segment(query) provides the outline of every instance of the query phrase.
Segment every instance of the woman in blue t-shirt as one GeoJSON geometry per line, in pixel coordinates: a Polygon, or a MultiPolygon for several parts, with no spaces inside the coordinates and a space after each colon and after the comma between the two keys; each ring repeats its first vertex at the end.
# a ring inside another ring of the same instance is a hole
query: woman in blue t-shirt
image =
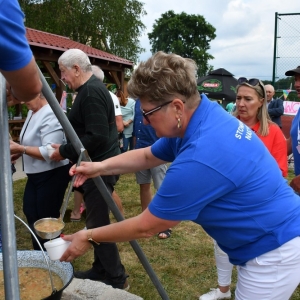
{"type": "Polygon", "coordinates": [[[61,261],[70,261],[86,252],[90,248],[89,241],[104,242],[119,242],[149,237],[161,231],[174,226],[184,220],[190,220],[200,225],[217,242],[219,247],[228,255],[231,263],[238,266],[238,280],[235,293],[235,300],[271,299],[276,300],[288,299],[296,288],[300,280],[300,199],[287,184],[276,162],[267,149],[254,132],[242,122],[229,114],[221,107],[207,98],[204,94],[200,95],[197,90],[195,61],[175,55],[159,52],[145,62],[140,63],[133,73],[128,85],[128,94],[140,99],[145,123],[150,123],[160,139],[150,147],[134,150],[100,162],[82,162],[80,166],[69,171],[71,175],[77,174],[74,186],[80,186],[87,178],[112,174],[122,174],[154,167],[166,162],[172,162],[160,187],[146,210],[138,216],[103,227],[78,232],[63,239],[73,242],[62,256],[61,261]]]}

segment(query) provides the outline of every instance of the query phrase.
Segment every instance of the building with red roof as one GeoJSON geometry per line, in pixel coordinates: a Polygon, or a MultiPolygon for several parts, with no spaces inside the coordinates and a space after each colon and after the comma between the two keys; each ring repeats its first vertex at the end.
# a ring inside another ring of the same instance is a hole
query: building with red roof
{"type": "Polygon", "coordinates": [[[26,36],[36,61],[41,62],[42,66],[41,68],[43,73],[47,73],[55,84],[56,86],[56,97],[60,99],[64,86],[60,80],[60,73],[57,62],[62,53],[69,49],[76,48],[81,50],[88,55],[92,64],[97,65],[104,71],[106,77],[111,82],[116,84],[120,88],[124,90],[125,69],[133,69],[133,62],[117,56],[83,44],[74,41],[67,37],[62,36],[30,28],[26,28],[26,36]]]}

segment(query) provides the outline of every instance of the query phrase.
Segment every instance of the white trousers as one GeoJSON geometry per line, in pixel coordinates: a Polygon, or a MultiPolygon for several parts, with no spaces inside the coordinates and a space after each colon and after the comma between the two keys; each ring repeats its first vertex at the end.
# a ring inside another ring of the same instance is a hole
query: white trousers
{"type": "Polygon", "coordinates": [[[214,251],[216,263],[218,279],[218,285],[223,287],[228,286],[231,284],[231,278],[233,266],[229,261],[228,255],[223,251],[221,249],[218,245],[214,239],[214,251]]]}
{"type": "MultiPolygon", "coordinates": [[[[297,237],[278,248],[253,259],[247,262],[246,265],[237,267],[238,273],[238,280],[235,293],[235,300],[251,300],[255,299],[264,300],[287,300],[289,299],[300,282],[300,237],[297,237]]],[[[231,276],[231,271],[229,271],[231,267],[227,265],[227,273],[230,272],[230,278],[231,276]]],[[[223,271],[226,270],[226,265],[223,263],[223,271]]],[[[218,280],[219,278],[219,267],[218,270],[218,280]]],[[[218,265],[217,258],[216,261],[218,265]]]]}

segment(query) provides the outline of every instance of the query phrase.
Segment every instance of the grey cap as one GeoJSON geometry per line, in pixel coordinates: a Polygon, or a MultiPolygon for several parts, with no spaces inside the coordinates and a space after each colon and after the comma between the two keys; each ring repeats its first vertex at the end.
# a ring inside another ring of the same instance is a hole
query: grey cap
{"type": "Polygon", "coordinates": [[[286,76],[294,76],[296,74],[300,74],[300,67],[299,65],[296,69],[290,70],[285,73],[286,76]]]}

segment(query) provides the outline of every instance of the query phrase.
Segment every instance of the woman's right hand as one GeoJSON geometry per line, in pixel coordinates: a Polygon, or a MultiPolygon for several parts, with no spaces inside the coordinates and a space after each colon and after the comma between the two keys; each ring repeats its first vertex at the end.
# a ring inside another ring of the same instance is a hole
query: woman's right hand
{"type": "Polygon", "coordinates": [[[87,236],[87,232],[86,230],[82,230],[70,235],[60,235],[62,236],[60,237],[66,241],[72,242],[71,243],[60,259],[60,261],[71,262],[71,261],[87,252],[89,249],[93,248],[90,242],[88,241],[87,236]]]}
{"type": "Polygon", "coordinates": [[[93,178],[101,175],[100,168],[96,166],[99,166],[100,162],[81,162],[80,166],[76,166],[76,164],[72,166],[69,172],[70,176],[76,176],[74,183],[75,188],[76,187],[80,186],[89,178],[93,178]]]}

